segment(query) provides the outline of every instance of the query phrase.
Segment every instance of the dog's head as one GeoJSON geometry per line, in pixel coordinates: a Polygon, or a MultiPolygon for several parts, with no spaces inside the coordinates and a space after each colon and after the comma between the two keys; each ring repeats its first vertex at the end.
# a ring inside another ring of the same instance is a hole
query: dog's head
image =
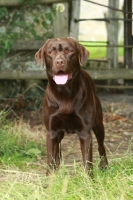
{"type": "Polygon", "coordinates": [[[51,76],[56,83],[57,84],[66,84],[67,82],[68,81],[73,78],[76,72],[79,71],[80,66],[82,66],[84,62],[86,62],[88,58],[89,54],[89,52],[79,43],[74,39],[69,37],[67,38],[63,38],[51,39],[47,40],[45,44],[39,50],[35,55],[36,60],[43,66],[46,65],[47,72],[49,76],[51,76]]]}

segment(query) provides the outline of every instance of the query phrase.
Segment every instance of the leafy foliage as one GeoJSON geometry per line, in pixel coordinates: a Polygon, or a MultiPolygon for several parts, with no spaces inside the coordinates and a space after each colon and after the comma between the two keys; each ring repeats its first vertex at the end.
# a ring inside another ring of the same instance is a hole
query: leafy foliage
{"type": "Polygon", "coordinates": [[[0,10],[0,56],[1,58],[5,57],[7,53],[9,53],[14,42],[19,39],[26,39],[24,40],[32,39],[39,40],[44,39],[44,37],[50,36],[52,37],[53,32],[52,30],[54,19],[56,16],[56,12],[54,8],[48,7],[41,5],[35,5],[35,0],[27,0],[29,1],[23,0],[18,0],[21,5],[20,7],[11,8],[1,7],[0,10]]]}

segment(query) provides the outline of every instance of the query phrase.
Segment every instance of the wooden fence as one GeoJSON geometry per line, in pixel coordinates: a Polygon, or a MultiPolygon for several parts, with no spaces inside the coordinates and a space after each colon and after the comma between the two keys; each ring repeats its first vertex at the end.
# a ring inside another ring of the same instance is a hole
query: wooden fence
{"type": "MultiPolygon", "coordinates": [[[[52,4],[54,7],[57,3],[62,2],[65,6],[65,11],[62,13],[57,13],[57,16],[54,25],[54,37],[62,37],[71,36],[77,39],[78,37],[78,32],[79,24],[75,21],[77,20],[78,22],[79,17],[80,1],[62,0],[61,1],[57,0],[38,0],[36,4],[52,4]]],[[[133,78],[133,68],[121,68],[113,67],[115,68],[110,67],[106,67],[103,69],[96,68],[94,69],[90,69],[86,67],[85,70],[91,75],[94,80],[118,80],[116,79],[132,80],[133,78]]],[[[22,70],[11,70],[7,69],[9,70],[4,70],[0,71],[0,79],[28,79],[26,80],[33,79],[47,79],[46,73],[45,71],[37,70],[24,71],[22,70]]],[[[35,41],[28,40],[30,41],[19,40],[13,45],[12,50],[18,51],[22,51],[26,50],[30,51],[32,50],[36,51],[42,46],[45,41],[35,41]]],[[[112,63],[109,63],[111,49],[113,49],[113,55],[115,56],[115,60],[113,61],[115,66],[118,65],[118,54],[117,56],[116,50],[118,46],[119,45],[114,46],[114,42],[113,40],[113,44],[111,48],[111,43],[107,45],[108,49],[108,61],[107,59],[106,63],[108,66],[112,63]]],[[[0,2],[0,6],[4,6],[11,7],[20,6],[19,0],[1,0],[0,2]]],[[[117,85],[116,87],[120,89],[127,88],[133,88],[133,86],[119,86],[117,85]]],[[[103,87],[114,88],[115,86],[107,86],[102,85],[96,87],[103,87]]],[[[111,27],[108,27],[108,30],[112,30],[111,27]]],[[[104,61],[98,61],[101,62],[106,62],[104,61]]],[[[115,32],[117,31],[114,28],[115,32]]],[[[109,40],[111,41],[112,37],[109,40]]],[[[112,26],[114,27],[114,23],[112,26]]],[[[132,48],[132,46],[129,47],[132,48]]],[[[112,12],[110,15],[111,16],[112,12]]]]}

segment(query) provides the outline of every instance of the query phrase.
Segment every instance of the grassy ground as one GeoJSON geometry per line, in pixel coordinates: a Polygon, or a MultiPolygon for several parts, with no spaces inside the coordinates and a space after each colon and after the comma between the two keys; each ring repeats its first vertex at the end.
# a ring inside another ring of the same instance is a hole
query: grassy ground
{"type": "MultiPolygon", "coordinates": [[[[82,44],[87,48],[90,53],[90,59],[97,59],[95,58],[99,59],[106,58],[106,54],[107,48],[105,47],[107,44],[103,42],[104,43],[90,42],[81,42],[81,44],[82,44]],[[94,45],[97,47],[92,47],[90,46],[94,45]],[[99,46],[101,47],[98,47],[99,46]]],[[[118,56],[121,57],[124,55],[123,48],[118,48],[118,56]]]]}
{"type": "Polygon", "coordinates": [[[28,124],[23,123],[23,120],[20,119],[19,121],[10,122],[9,120],[6,120],[6,116],[9,114],[5,112],[0,112],[0,125],[1,123],[0,130],[0,160],[2,164],[2,165],[6,166],[8,165],[12,166],[13,165],[20,168],[21,169],[25,169],[29,162],[30,164],[36,162],[40,157],[44,156],[46,152],[45,147],[45,140],[42,138],[45,136],[39,135],[41,134],[37,131],[35,132],[31,130],[28,124]]]}
{"type": "Polygon", "coordinates": [[[33,200],[42,200],[46,199],[51,200],[57,200],[61,199],[68,200],[88,200],[86,199],[95,200],[125,200],[129,200],[133,199],[133,161],[130,156],[119,160],[119,159],[110,162],[110,167],[106,171],[102,172],[98,170],[96,166],[94,168],[94,180],[90,179],[82,167],[75,164],[69,168],[63,164],[57,173],[53,173],[47,178],[44,173],[36,173],[36,171],[28,172],[12,169],[5,170],[1,169],[0,174],[1,178],[0,179],[1,184],[0,191],[0,199],[9,200],[26,200],[24,199],[33,200]]]}
{"type": "Polygon", "coordinates": [[[105,171],[101,171],[97,168],[98,164],[98,159],[94,165],[94,181],[87,175],[82,166],[78,163],[73,162],[73,164],[67,166],[62,162],[60,169],[54,173],[53,171],[49,177],[45,176],[46,165],[45,164],[45,158],[46,152],[44,147],[45,143],[44,139],[36,133],[36,137],[31,131],[27,124],[25,124],[20,120],[17,122],[9,122],[6,118],[6,113],[1,111],[0,116],[0,162],[0,200],[42,200],[46,199],[51,200],[88,200],[86,199],[95,200],[128,200],[133,199],[133,164],[132,153],[125,153],[125,156],[122,158],[111,159],[109,162],[109,167],[105,171]]]}

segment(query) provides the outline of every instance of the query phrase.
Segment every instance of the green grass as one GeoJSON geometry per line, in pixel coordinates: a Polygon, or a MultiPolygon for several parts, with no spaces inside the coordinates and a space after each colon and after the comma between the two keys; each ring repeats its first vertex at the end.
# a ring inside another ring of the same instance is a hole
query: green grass
{"type": "MultiPolygon", "coordinates": [[[[83,44],[90,53],[90,57],[88,58],[93,59],[99,59],[106,58],[106,53],[107,49],[106,47],[102,47],[103,46],[106,46],[106,43],[102,42],[104,43],[90,42],[81,42],[79,43],[83,44]],[[97,47],[90,47],[93,45],[94,45],[97,47]],[[100,47],[99,47],[96,46],[102,46],[100,47]]],[[[118,48],[118,56],[120,57],[124,55],[124,52],[122,47],[120,48],[118,48]]]]}
{"type": "Polygon", "coordinates": [[[35,171],[31,173],[18,171],[13,171],[7,170],[0,171],[1,177],[3,177],[2,173],[7,175],[2,179],[2,183],[0,189],[0,199],[9,200],[22,200],[26,199],[31,200],[42,200],[46,199],[51,200],[88,200],[86,199],[93,200],[129,200],[133,199],[133,159],[130,157],[125,158],[110,162],[110,166],[107,170],[102,172],[98,170],[95,165],[94,172],[94,180],[91,179],[85,172],[83,168],[75,164],[68,169],[63,163],[58,172],[52,174],[48,177],[45,176],[45,174],[36,174],[35,171]]]}
{"type": "Polygon", "coordinates": [[[44,143],[42,141],[42,136],[37,138],[31,134],[34,134],[29,130],[28,126],[24,126],[21,120],[18,122],[11,122],[6,120],[6,116],[5,112],[0,112],[0,160],[0,199],[3,200],[72,200],[129,200],[133,199],[133,153],[125,152],[125,156],[122,158],[118,158],[109,160],[109,167],[105,170],[101,172],[98,168],[98,159],[94,165],[94,179],[92,180],[87,174],[84,169],[81,165],[74,162],[71,166],[67,166],[62,162],[60,169],[56,172],[52,172],[48,177],[45,176],[45,172],[46,164],[44,164],[43,157],[45,153],[44,143]]]}
{"type": "Polygon", "coordinates": [[[42,155],[45,155],[45,150],[44,143],[41,139],[37,141],[34,138],[33,140],[32,134],[27,125],[22,122],[21,120],[13,122],[10,122],[10,121],[6,119],[7,113],[3,111],[4,112],[0,112],[0,162],[4,165],[14,165],[20,168],[24,168],[27,164],[27,163],[31,163],[36,162],[38,158],[42,155]]]}

